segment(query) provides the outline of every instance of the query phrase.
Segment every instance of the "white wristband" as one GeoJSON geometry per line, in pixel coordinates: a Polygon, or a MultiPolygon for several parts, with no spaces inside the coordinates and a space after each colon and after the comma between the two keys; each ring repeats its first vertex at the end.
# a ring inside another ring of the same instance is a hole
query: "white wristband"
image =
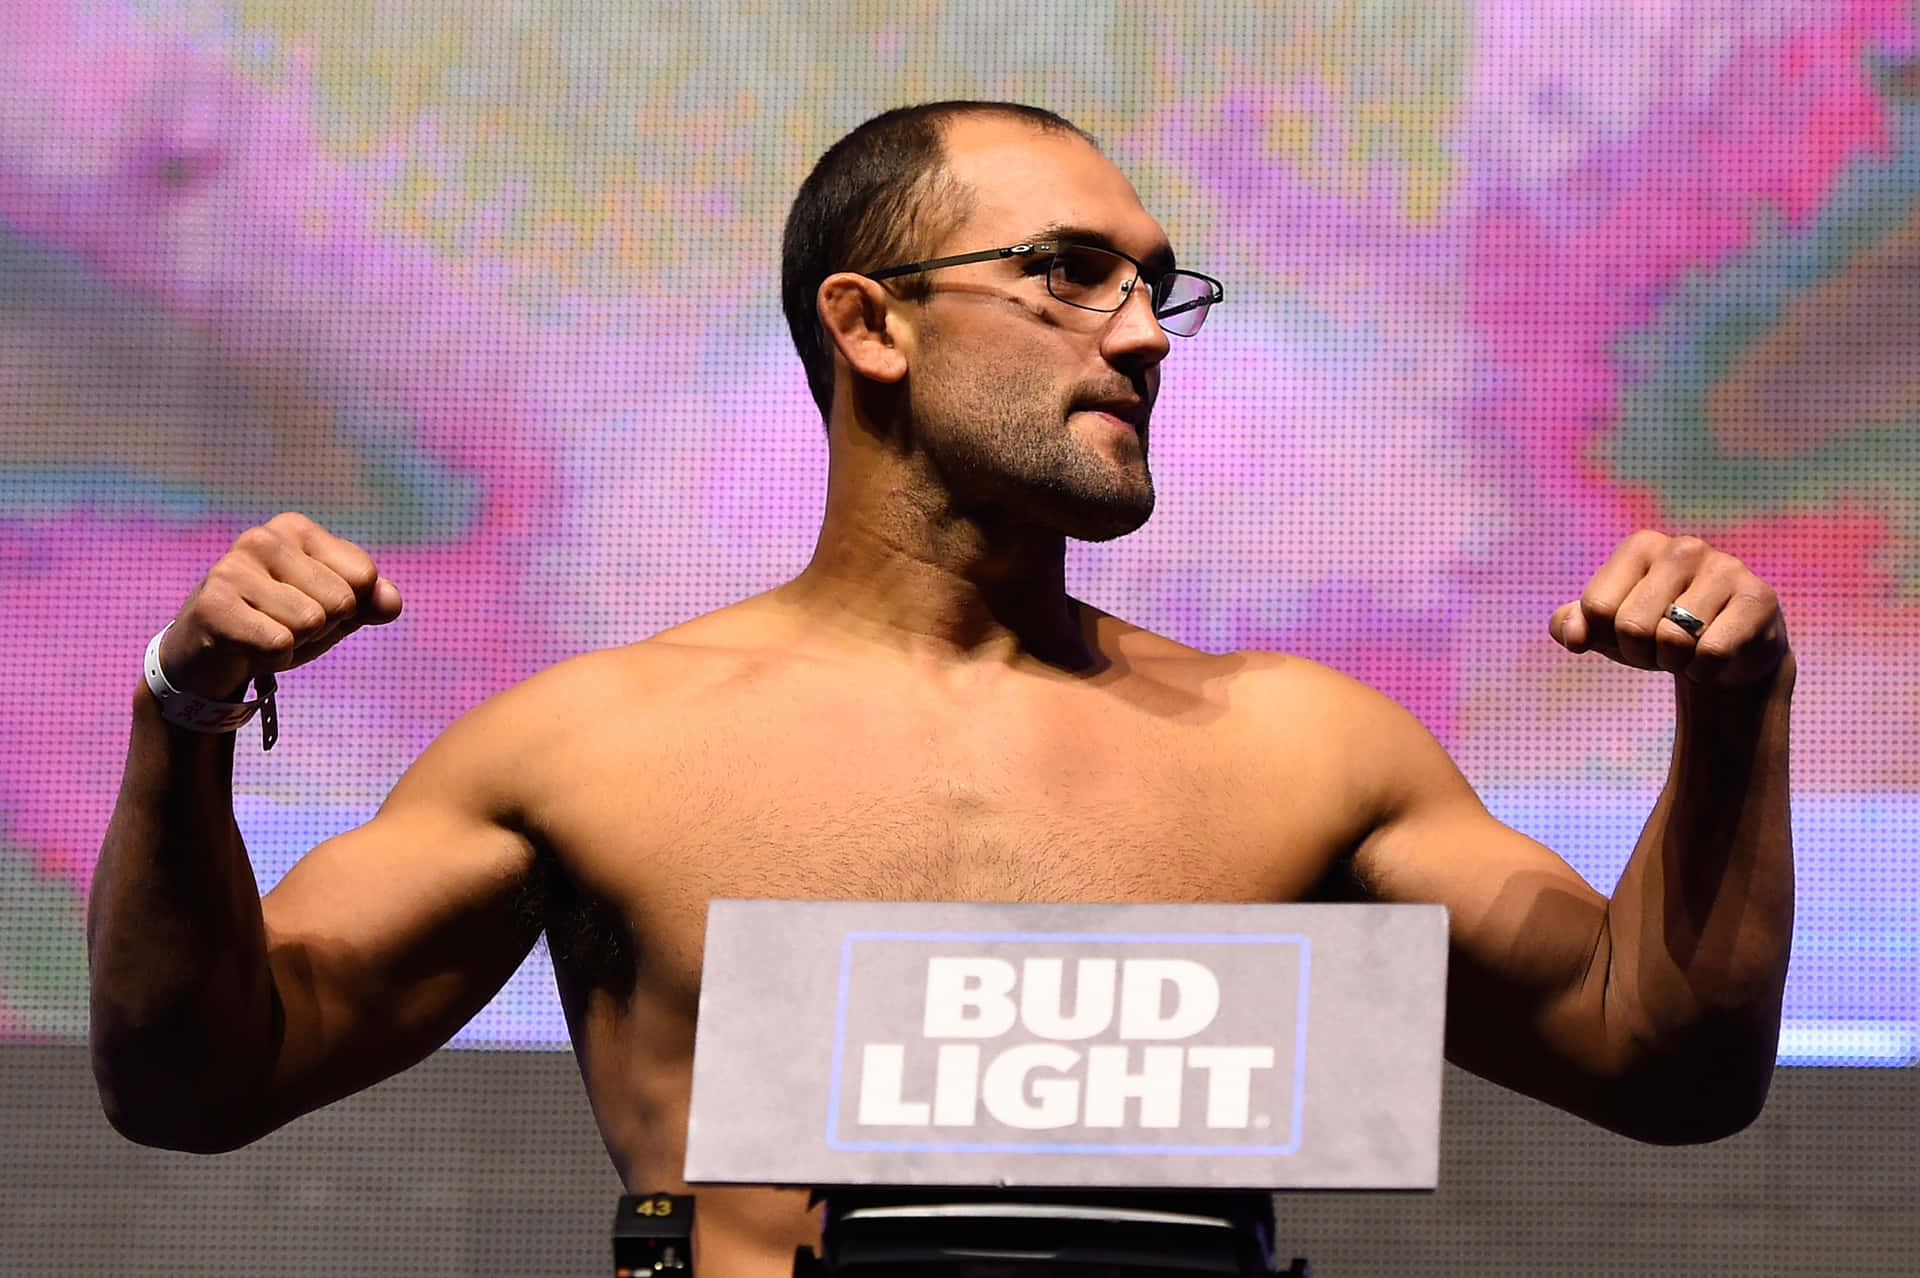
{"type": "Polygon", "coordinates": [[[260,674],[253,681],[259,696],[256,700],[243,702],[224,702],[175,688],[167,678],[158,658],[161,644],[171,622],[150,640],[145,653],[144,668],[146,685],[158,703],[163,718],[170,723],[203,734],[222,734],[235,731],[259,712],[262,718],[263,749],[270,750],[277,740],[278,733],[275,682],[271,674],[260,674]]]}

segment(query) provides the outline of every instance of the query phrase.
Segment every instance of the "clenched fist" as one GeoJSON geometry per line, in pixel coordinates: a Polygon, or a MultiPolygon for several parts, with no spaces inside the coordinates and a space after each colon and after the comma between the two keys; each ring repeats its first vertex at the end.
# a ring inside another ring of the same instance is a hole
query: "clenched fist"
{"type": "Polygon", "coordinates": [[[400,615],[402,604],[397,586],[378,574],[371,557],[357,546],[334,535],[300,513],[284,513],[241,534],[186,600],[162,642],[158,659],[173,686],[216,700],[236,700],[251,679],[308,663],[363,625],[387,623],[400,615]]]}
{"type": "Polygon", "coordinates": [[[1572,652],[1594,651],[1634,668],[1666,670],[1700,686],[1727,688],[1755,685],[1774,675],[1788,654],[1788,641],[1779,602],[1773,590],[1739,560],[1692,536],[1673,537],[1654,531],[1640,531],[1625,539],[1588,583],[1579,600],[1559,607],[1548,624],[1553,638],[1572,652]],[[1682,624],[1689,614],[1699,622],[1691,629],[1682,624]],[[1668,612],[1677,605],[1679,622],[1668,612]]]}

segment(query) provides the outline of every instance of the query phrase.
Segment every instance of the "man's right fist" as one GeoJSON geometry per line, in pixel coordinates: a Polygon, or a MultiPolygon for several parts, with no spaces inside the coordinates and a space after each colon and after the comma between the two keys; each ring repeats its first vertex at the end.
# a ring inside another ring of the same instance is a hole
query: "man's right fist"
{"type": "Polygon", "coordinates": [[[357,546],[330,533],[303,514],[284,513],[241,534],[190,595],[162,641],[158,660],[173,686],[216,700],[239,700],[251,678],[308,663],[363,625],[388,623],[401,613],[402,603],[397,586],[378,574],[370,556],[357,546]]]}

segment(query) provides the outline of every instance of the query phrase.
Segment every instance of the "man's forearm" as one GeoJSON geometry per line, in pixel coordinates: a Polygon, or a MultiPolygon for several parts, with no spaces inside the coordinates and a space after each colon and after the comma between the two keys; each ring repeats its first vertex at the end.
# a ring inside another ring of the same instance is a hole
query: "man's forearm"
{"type": "Polygon", "coordinates": [[[88,907],[92,1055],[103,1104],[116,1127],[137,1140],[195,1148],[216,1148],[242,1141],[249,1097],[259,1096],[273,1059],[276,1016],[258,891],[231,809],[232,736],[199,736],[168,727],[143,688],[136,695],[126,772],[97,866],[88,907]]]}
{"type": "Polygon", "coordinates": [[[1791,940],[1793,880],[1788,782],[1788,728],[1794,669],[1790,654],[1770,680],[1751,689],[1705,690],[1679,680],[1674,758],[1666,786],[1608,906],[1604,1017],[1627,1072],[1674,1080],[1677,1092],[1703,1091],[1734,1113],[1757,1108],[1770,1077],[1791,940]]]}

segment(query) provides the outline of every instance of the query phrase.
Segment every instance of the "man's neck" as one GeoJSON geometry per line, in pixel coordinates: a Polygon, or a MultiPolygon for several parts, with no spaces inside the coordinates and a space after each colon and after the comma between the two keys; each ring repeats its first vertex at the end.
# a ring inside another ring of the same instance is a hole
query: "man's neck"
{"type": "Polygon", "coordinates": [[[932,503],[895,500],[879,505],[831,500],[812,560],[799,576],[775,593],[790,605],[818,620],[871,642],[937,660],[974,662],[1034,659],[1062,669],[1081,670],[1095,663],[1080,607],[1064,590],[1064,536],[1035,528],[1009,528],[932,503]]]}

